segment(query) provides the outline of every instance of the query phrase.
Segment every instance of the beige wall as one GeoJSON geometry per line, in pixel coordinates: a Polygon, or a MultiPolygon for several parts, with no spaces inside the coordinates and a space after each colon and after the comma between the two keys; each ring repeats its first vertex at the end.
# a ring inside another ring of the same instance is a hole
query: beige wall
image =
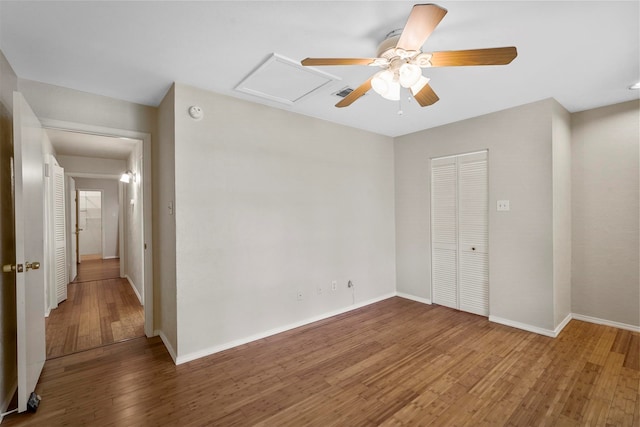
{"type": "Polygon", "coordinates": [[[640,100],[576,113],[572,115],[573,243],[573,276],[572,309],[575,313],[640,327],[639,230],[639,155],[640,133],[640,100]]]}
{"type": "Polygon", "coordinates": [[[127,166],[126,161],[118,159],[106,159],[64,155],[56,155],[57,160],[59,161],[61,166],[65,168],[65,173],[78,174],[90,174],[96,176],[112,177],[115,178],[120,176],[127,166]]]}
{"type": "Polygon", "coordinates": [[[377,298],[395,293],[395,273],[393,144],[390,138],[177,84],[175,91],[175,182],[178,352],[179,358],[205,354],[236,341],[377,298]],[[203,107],[204,119],[193,121],[186,112],[191,104],[203,107]],[[331,291],[331,280],[338,280],[338,290],[331,291]],[[348,279],[355,283],[355,291],[346,287],[348,279]],[[304,293],[302,302],[297,300],[297,291],[304,293]]]}
{"type": "MultiPolygon", "coordinates": [[[[2,201],[0,209],[0,264],[15,264],[15,243],[13,217],[12,176],[11,172],[13,152],[13,107],[13,91],[17,89],[17,77],[1,51],[0,52],[0,200],[2,201]]],[[[16,301],[14,276],[10,274],[0,273],[0,338],[0,412],[4,412],[7,408],[17,385],[17,377],[16,354],[17,349],[16,334],[16,301]]]]}
{"type": "Polygon", "coordinates": [[[71,89],[19,78],[18,87],[40,120],[51,119],[111,128],[143,132],[152,134],[152,140],[156,130],[156,108],[133,103],[71,89]]]}
{"type": "Polygon", "coordinates": [[[553,186],[553,273],[554,295],[554,328],[560,325],[571,313],[571,232],[572,228],[571,221],[571,141],[570,114],[567,110],[554,100],[552,106],[553,110],[552,119],[552,164],[553,186]]]}
{"type": "Polygon", "coordinates": [[[546,100],[395,138],[396,222],[396,238],[397,288],[399,292],[431,300],[430,234],[430,158],[489,149],[489,257],[490,313],[492,317],[548,330],[554,330],[553,254],[552,117],[555,100],[546,100]],[[510,212],[496,212],[496,202],[503,199],[510,200],[510,212]]]}
{"type": "Polygon", "coordinates": [[[154,281],[157,291],[154,295],[156,325],[172,355],[175,360],[177,347],[176,256],[176,231],[175,216],[170,212],[169,207],[175,201],[175,95],[173,85],[158,108],[158,143],[155,148],[153,156],[153,174],[154,190],[153,194],[154,212],[154,281]]]}

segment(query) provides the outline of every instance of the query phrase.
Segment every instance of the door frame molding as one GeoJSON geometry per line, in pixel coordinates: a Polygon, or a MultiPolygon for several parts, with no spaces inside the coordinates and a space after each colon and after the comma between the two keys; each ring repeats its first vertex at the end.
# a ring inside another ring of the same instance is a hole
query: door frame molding
{"type": "Polygon", "coordinates": [[[145,248],[144,253],[144,313],[145,322],[144,326],[145,336],[150,337],[155,335],[153,312],[153,304],[154,300],[152,254],[153,248],[152,229],[152,203],[151,170],[152,166],[151,157],[151,134],[149,133],[128,130],[46,118],[39,118],[43,128],[61,130],[102,136],[142,140],[143,198],[143,235],[145,248]]]}

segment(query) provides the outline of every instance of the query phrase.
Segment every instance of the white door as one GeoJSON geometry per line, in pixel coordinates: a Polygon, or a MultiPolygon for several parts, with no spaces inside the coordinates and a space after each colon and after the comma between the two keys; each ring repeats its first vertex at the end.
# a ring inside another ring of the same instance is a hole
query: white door
{"type": "Polygon", "coordinates": [[[20,92],[14,92],[14,171],[16,263],[17,334],[18,408],[19,412],[25,411],[30,393],[34,390],[45,362],[45,339],[44,316],[45,309],[44,292],[44,269],[39,269],[39,263],[43,261],[44,251],[44,239],[43,162],[42,151],[43,131],[39,121],[20,92]]]}
{"type": "Polygon", "coordinates": [[[488,276],[488,191],[487,152],[458,156],[458,217],[459,265],[458,270],[459,282],[459,309],[465,311],[485,316],[489,315],[488,276]]]}
{"type": "Polygon", "coordinates": [[[70,213],[70,223],[71,237],[70,241],[71,247],[69,282],[75,281],[77,274],[78,252],[78,238],[77,209],[77,197],[76,184],[74,178],[68,177],[69,187],[70,213]]]}
{"type": "Polygon", "coordinates": [[[457,220],[457,166],[455,157],[432,159],[432,187],[431,220],[432,250],[432,301],[437,304],[453,308],[458,308],[457,291],[457,265],[458,261],[457,242],[458,237],[457,220]]]}
{"type": "Polygon", "coordinates": [[[489,314],[488,295],[488,194],[487,151],[475,153],[432,159],[431,218],[432,252],[432,299],[434,303],[486,316],[489,314]]]}
{"type": "Polygon", "coordinates": [[[57,304],[67,299],[66,249],[65,205],[65,192],[64,169],[53,162],[51,167],[52,173],[52,185],[53,189],[52,193],[53,197],[53,224],[54,268],[55,300],[57,304]]]}

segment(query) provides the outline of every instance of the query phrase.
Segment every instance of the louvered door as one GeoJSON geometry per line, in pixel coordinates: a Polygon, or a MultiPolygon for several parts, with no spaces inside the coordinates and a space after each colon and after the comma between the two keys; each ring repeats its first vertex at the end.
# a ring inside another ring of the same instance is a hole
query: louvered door
{"type": "Polygon", "coordinates": [[[444,158],[432,160],[432,202],[431,207],[432,229],[432,299],[434,303],[454,308],[458,308],[457,295],[457,220],[456,216],[457,208],[457,169],[455,157],[444,158]]]}
{"type": "Polygon", "coordinates": [[[54,206],[53,213],[54,241],[55,250],[54,255],[54,271],[56,296],[57,304],[67,299],[66,255],[66,239],[65,218],[64,169],[54,164],[52,166],[52,179],[54,206]]]}
{"type": "Polygon", "coordinates": [[[462,156],[458,156],[458,196],[459,207],[458,211],[459,263],[458,269],[459,273],[458,289],[459,299],[459,309],[481,315],[488,316],[488,230],[487,153],[482,152],[462,156]]]}
{"type": "Polygon", "coordinates": [[[432,234],[432,299],[434,303],[482,315],[488,315],[488,184],[487,151],[436,159],[432,160],[431,230],[432,234]]]}

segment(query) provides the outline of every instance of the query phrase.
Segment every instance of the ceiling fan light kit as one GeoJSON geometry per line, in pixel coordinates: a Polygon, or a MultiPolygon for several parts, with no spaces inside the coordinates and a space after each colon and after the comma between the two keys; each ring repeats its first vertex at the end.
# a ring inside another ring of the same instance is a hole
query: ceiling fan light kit
{"type": "Polygon", "coordinates": [[[422,107],[434,104],[439,99],[429,84],[430,79],[422,74],[422,69],[432,67],[492,65],[507,65],[518,55],[515,47],[507,47],[439,52],[421,52],[422,46],[448,11],[434,4],[418,4],[413,6],[405,27],[401,30],[395,30],[388,34],[384,41],[379,45],[376,58],[306,58],[300,62],[304,66],[355,65],[377,66],[383,68],[339,102],[335,107],[346,107],[372,89],[385,99],[396,101],[400,99],[401,88],[407,88],[422,107]]]}

